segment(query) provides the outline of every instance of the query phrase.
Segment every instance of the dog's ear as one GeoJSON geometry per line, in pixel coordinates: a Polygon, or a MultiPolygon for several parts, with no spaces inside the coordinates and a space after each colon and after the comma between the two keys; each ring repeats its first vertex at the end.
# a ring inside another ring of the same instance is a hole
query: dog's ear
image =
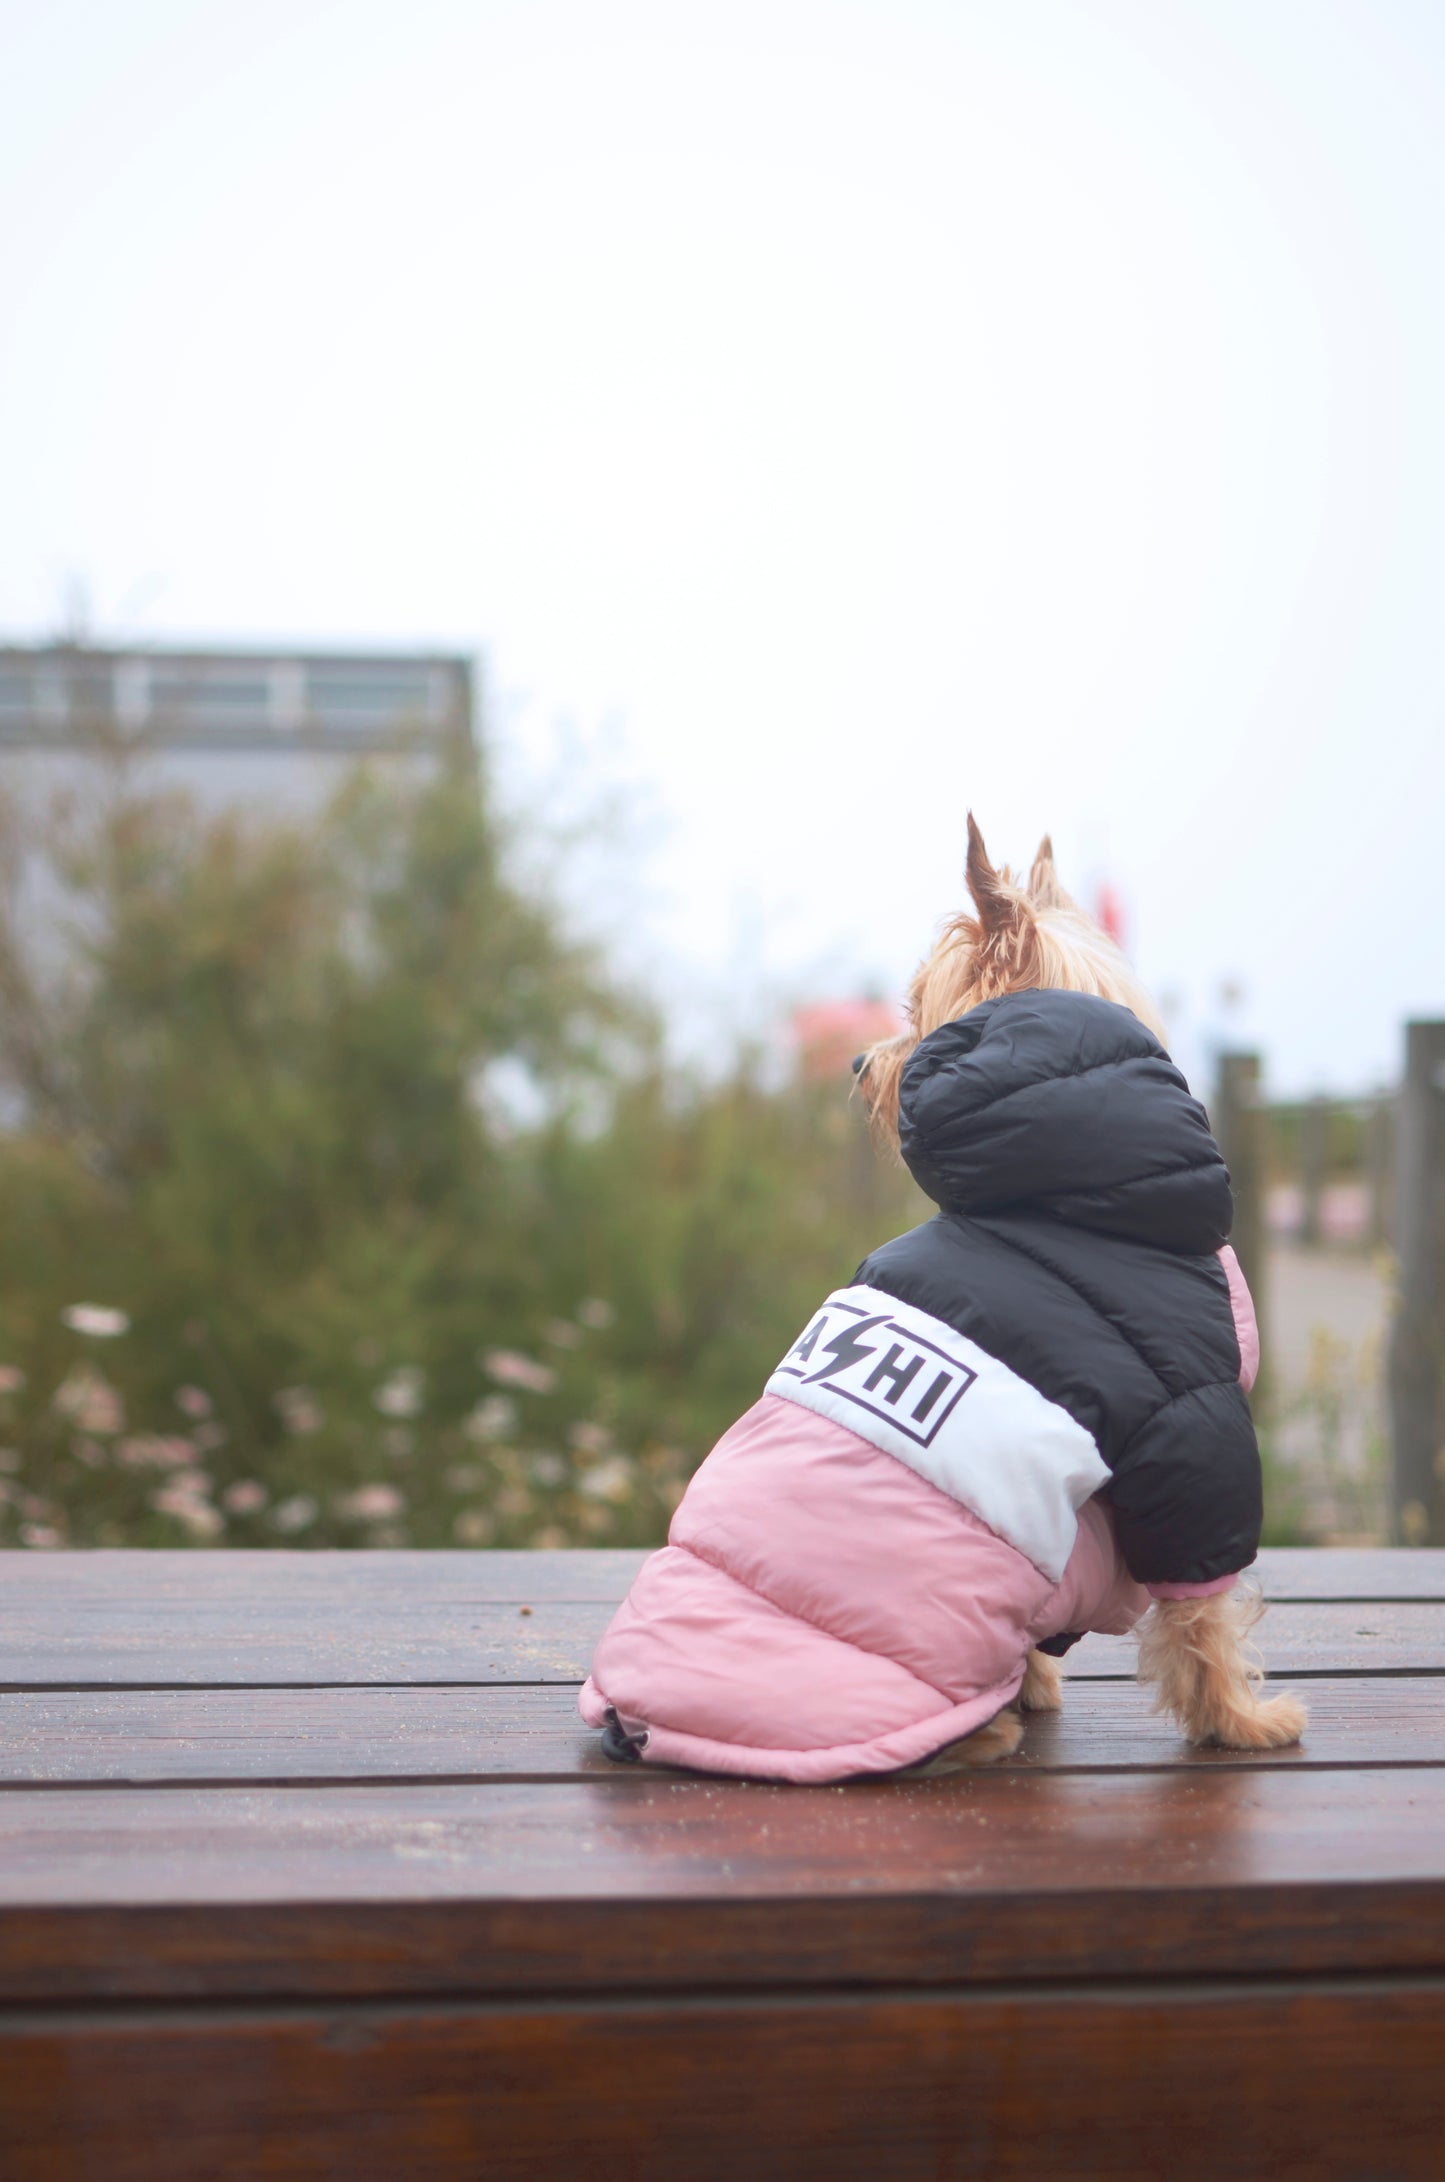
{"type": "Polygon", "coordinates": [[[967,815],[968,845],[965,876],[977,910],[979,937],[977,956],[983,997],[1020,988],[1036,980],[1038,947],[1034,907],[1006,872],[997,870],[991,863],[980,831],[971,811],[967,815]]]}
{"type": "Polygon", "coordinates": [[[1017,892],[991,863],[978,825],[971,810],[967,814],[966,880],[977,910],[982,942],[986,946],[1002,933],[1017,926],[1021,915],[1021,906],[1017,892]]]}
{"type": "Polygon", "coordinates": [[[1039,909],[1073,909],[1075,905],[1060,883],[1056,873],[1051,837],[1046,833],[1042,838],[1029,875],[1027,894],[1032,904],[1039,909]]]}

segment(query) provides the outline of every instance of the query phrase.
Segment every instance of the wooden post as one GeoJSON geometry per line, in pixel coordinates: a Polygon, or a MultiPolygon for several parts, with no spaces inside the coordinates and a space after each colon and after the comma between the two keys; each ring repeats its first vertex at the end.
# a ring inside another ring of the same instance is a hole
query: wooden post
{"type": "Polygon", "coordinates": [[[1390,1383],[1393,1436],[1393,1506],[1398,1538],[1406,1545],[1445,1544],[1445,1020],[1409,1022],[1406,1032],[1406,1070],[1397,1108],[1395,1205],[1400,1296],[1391,1342],[1390,1383]]]}
{"type": "Polygon", "coordinates": [[[1224,1052],[1219,1056],[1217,1085],[1212,1118],[1215,1133],[1230,1173],[1236,1211],[1231,1239],[1252,1294],[1260,1329],[1261,1368],[1250,1403],[1258,1411],[1267,1394],[1268,1364],[1265,1195],[1266,1175],[1266,1116],[1262,1096],[1260,1056],[1251,1052],[1224,1052]]]}
{"type": "Polygon", "coordinates": [[[1393,1180],[1395,1101],[1390,1094],[1381,1092],[1371,1103],[1366,1114],[1364,1152],[1368,1210],[1367,1238],[1371,1248],[1378,1250],[1390,1247],[1394,1241],[1393,1180]]]}
{"type": "Polygon", "coordinates": [[[1317,1247],[1322,1239],[1321,1209],[1327,1175],[1330,1113],[1328,1102],[1319,1096],[1309,1100],[1301,1109],[1299,1121],[1299,1183],[1301,1198],[1299,1240],[1305,1247],[1317,1247]]]}

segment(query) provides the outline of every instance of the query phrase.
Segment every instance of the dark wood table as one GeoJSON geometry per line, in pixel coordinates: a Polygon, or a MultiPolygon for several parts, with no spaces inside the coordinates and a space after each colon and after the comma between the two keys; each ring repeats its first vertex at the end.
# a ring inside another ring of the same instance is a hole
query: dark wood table
{"type": "Polygon", "coordinates": [[[575,1685],[640,1556],[629,1553],[195,1553],[0,1554],[0,2182],[168,2182],[168,2178],[776,2177],[1441,2178],[1445,2159],[1445,1552],[1277,1552],[1264,1555],[1266,1658],[1313,1706],[1306,1748],[1261,1758],[1188,1750],[1134,1684],[1131,1642],[1090,1638],[1071,1655],[1066,1714],[1031,1723],[1018,1758],[980,1775],[805,1790],[611,1767],[575,1714],[575,1685]]]}

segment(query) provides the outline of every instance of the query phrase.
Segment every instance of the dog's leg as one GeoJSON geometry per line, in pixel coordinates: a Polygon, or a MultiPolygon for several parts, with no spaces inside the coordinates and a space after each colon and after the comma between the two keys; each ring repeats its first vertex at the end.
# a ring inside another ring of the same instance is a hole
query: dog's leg
{"type": "Polygon", "coordinates": [[[1029,1654],[1018,1702],[1023,1711],[1040,1712],[1058,1712],[1063,1707],[1063,1670],[1061,1661],[1056,1657],[1033,1649],[1029,1654]]]}
{"type": "Polygon", "coordinates": [[[1139,1680],[1156,1684],[1155,1710],[1171,1713],[1189,1740],[1239,1749],[1278,1748],[1298,1742],[1308,1719],[1305,1706],[1289,1692],[1265,1698],[1260,1693],[1265,1673],[1249,1635],[1265,1608],[1255,1593],[1223,1593],[1201,1598],[1157,1601],[1142,1625],[1139,1648],[1139,1680]]]}
{"type": "Polygon", "coordinates": [[[987,1764],[1012,1755],[1017,1749],[1022,1738],[1022,1724],[1016,1711],[1009,1707],[970,1734],[945,1747],[917,1766],[905,1769],[910,1776],[923,1777],[942,1775],[987,1764]]]}

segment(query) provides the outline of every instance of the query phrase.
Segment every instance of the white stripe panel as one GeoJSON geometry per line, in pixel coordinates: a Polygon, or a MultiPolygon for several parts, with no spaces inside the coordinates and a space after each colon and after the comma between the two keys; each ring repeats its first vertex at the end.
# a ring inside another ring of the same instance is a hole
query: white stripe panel
{"type": "Polygon", "coordinates": [[[1061,1578],[1075,1540],[1077,1510],[1110,1476],[1091,1435],[1068,1413],[967,1338],[930,1315],[862,1284],[833,1292],[767,1383],[766,1392],[806,1405],[894,1456],[975,1514],[1054,1580],[1061,1578]]]}

